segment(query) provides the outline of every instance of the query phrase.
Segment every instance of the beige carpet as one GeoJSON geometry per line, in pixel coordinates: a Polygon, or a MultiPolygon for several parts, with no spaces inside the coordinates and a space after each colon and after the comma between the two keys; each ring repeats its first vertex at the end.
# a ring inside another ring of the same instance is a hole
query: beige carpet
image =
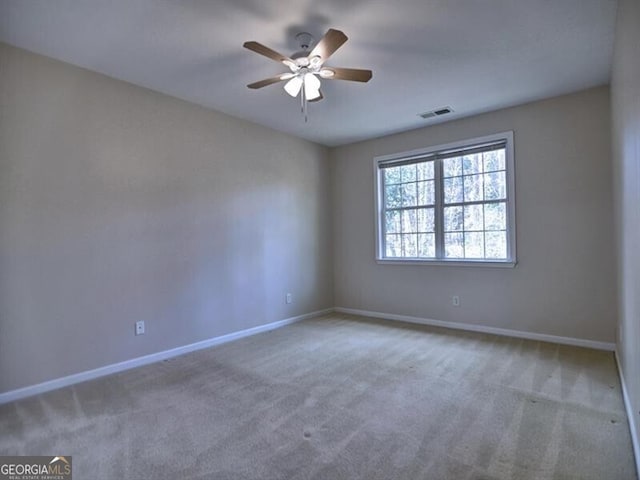
{"type": "Polygon", "coordinates": [[[0,454],[73,455],[74,479],[328,479],[635,479],[630,437],[613,355],[607,352],[337,315],[302,322],[243,340],[67,388],[0,407],[0,454]]]}

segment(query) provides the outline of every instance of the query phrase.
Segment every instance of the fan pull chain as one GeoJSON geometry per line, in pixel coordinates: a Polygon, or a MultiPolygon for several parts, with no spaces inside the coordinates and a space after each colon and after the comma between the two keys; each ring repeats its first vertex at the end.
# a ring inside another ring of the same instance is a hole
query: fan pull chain
{"type": "Polygon", "coordinates": [[[303,83],[301,90],[301,111],[304,116],[305,123],[309,122],[308,121],[308,104],[305,93],[304,82],[303,83]]]}

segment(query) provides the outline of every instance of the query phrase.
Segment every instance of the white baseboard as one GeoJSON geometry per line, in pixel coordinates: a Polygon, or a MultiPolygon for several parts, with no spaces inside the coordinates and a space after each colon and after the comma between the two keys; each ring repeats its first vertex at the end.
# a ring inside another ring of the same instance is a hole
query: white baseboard
{"type": "Polygon", "coordinates": [[[94,379],[133,368],[153,363],[195,351],[225,343],[242,338],[282,327],[299,321],[333,312],[333,308],[317,311],[235,332],[179,347],[155,353],[113,364],[55,379],[38,384],[6,392],[0,394],[0,405],[67,386],[94,379]]]}
{"type": "Polygon", "coordinates": [[[631,435],[633,450],[635,458],[637,475],[640,479],[640,439],[638,438],[635,420],[635,410],[632,406],[625,380],[624,374],[621,363],[618,356],[618,352],[616,350],[615,357],[622,388],[623,398],[631,435]]]}
{"type": "Polygon", "coordinates": [[[446,328],[518,338],[584,347],[601,350],[610,351],[615,351],[615,343],[602,342],[584,339],[551,335],[492,327],[429,319],[417,317],[384,313],[340,307],[336,307],[334,310],[336,312],[405,322],[446,328]]]}
{"type": "Polygon", "coordinates": [[[564,344],[610,351],[615,351],[615,344],[582,339],[527,332],[491,327],[457,323],[409,316],[338,307],[313,312],[213,338],[187,345],[86,371],[34,385],[6,392],[0,394],[0,405],[31,396],[100,377],[156,362],[198,350],[229,342],[241,338],[271,330],[306,319],[334,312],[364,316],[461,330],[564,344]]]}

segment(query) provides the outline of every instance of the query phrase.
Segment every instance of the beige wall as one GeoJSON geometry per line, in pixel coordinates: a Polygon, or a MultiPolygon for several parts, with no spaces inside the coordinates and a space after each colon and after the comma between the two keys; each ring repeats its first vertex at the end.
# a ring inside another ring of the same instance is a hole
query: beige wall
{"type": "Polygon", "coordinates": [[[322,147],[138,87],[0,44],[0,393],[9,390],[336,305],[344,307],[603,341],[615,340],[616,286],[613,250],[608,88],[604,87],[327,151],[322,147]],[[374,259],[373,157],[505,131],[515,131],[518,265],[515,269],[377,265],[374,259]],[[134,321],[146,320],[147,335],[133,336],[134,321]],[[461,307],[450,306],[450,295],[460,295],[461,307]],[[283,303],[286,291],[294,293],[293,305],[283,303]]]}
{"type": "Polygon", "coordinates": [[[330,179],[326,148],[138,87],[0,44],[0,393],[17,388],[332,306],[330,179]],[[135,320],[146,320],[147,334],[136,338],[133,334],[135,320]],[[285,292],[293,292],[294,304],[284,305],[285,292]]]}
{"type": "MultiPolygon", "coordinates": [[[[614,153],[617,233],[618,246],[619,302],[618,351],[621,365],[627,386],[636,427],[636,438],[640,439],[640,56],[637,49],[640,44],[640,0],[620,0],[619,6],[611,89],[612,95],[612,140],[614,153]]],[[[640,455],[636,460],[640,463],[640,455]]]]}
{"type": "Polygon", "coordinates": [[[609,342],[615,339],[616,299],[612,209],[609,108],[608,87],[603,87],[339,148],[333,150],[334,200],[335,304],[341,307],[609,342]],[[373,157],[487,135],[514,130],[518,266],[512,269],[472,267],[379,265],[375,261],[373,157]],[[451,307],[451,295],[460,295],[461,307],[451,307]]]}

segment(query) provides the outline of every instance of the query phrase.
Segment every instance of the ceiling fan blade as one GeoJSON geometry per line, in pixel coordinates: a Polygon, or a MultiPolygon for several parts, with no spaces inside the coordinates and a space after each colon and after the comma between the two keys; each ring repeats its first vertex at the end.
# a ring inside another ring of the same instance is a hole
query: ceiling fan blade
{"type": "Polygon", "coordinates": [[[319,93],[320,95],[314,99],[310,100],[307,101],[311,103],[314,102],[318,102],[324,98],[322,91],[319,91],[319,93]]]}
{"type": "Polygon", "coordinates": [[[329,29],[322,39],[318,42],[309,55],[309,58],[316,56],[320,57],[324,63],[334,52],[348,40],[348,38],[341,30],[329,29]]]}
{"type": "Polygon", "coordinates": [[[248,49],[278,62],[282,62],[287,61],[291,63],[294,63],[292,59],[277,52],[257,42],[253,41],[248,41],[243,44],[244,48],[248,49]]]}
{"type": "Polygon", "coordinates": [[[289,79],[286,75],[281,74],[276,76],[264,79],[247,85],[247,87],[253,89],[257,89],[276,83],[289,79]]]}
{"type": "Polygon", "coordinates": [[[322,70],[328,70],[333,72],[334,74],[330,76],[320,75],[326,79],[332,79],[352,81],[363,82],[368,82],[372,77],[372,70],[355,69],[347,68],[327,67],[322,70]]]}

